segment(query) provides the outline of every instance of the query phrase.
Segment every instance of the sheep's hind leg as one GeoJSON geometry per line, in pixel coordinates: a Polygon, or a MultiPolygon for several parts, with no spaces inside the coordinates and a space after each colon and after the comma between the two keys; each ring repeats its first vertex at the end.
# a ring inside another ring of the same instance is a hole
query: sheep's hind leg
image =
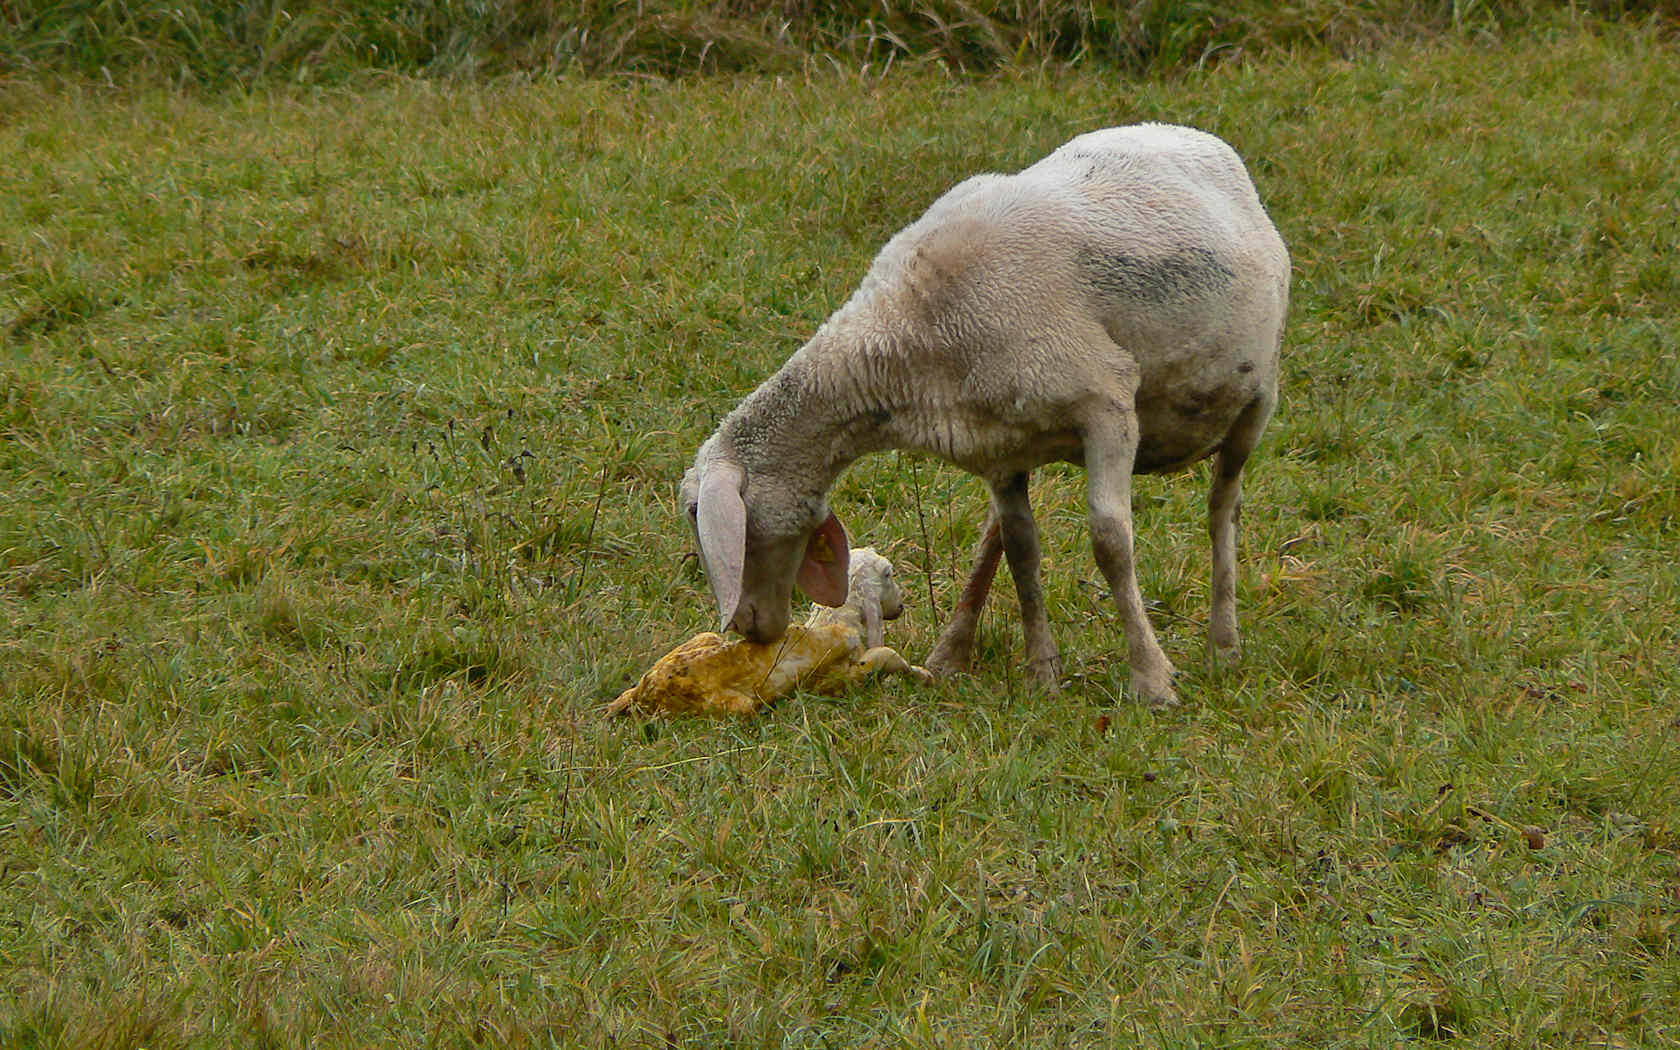
{"type": "Polygon", "coordinates": [[[969,670],[979,618],[1003,554],[1003,548],[997,515],[994,509],[989,515],[980,540],[976,547],[974,566],[952,615],[926,660],[927,669],[941,678],[969,670]]]}
{"type": "Polygon", "coordinates": [[[998,522],[1002,544],[1017,591],[1029,671],[1042,685],[1051,690],[1058,688],[1060,673],[1059,652],[1051,634],[1042,593],[1039,539],[1028,496],[1028,473],[1022,472],[993,485],[993,513],[998,522]]]}
{"type": "Polygon", "coordinates": [[[1236,611],[1237,537],[1241,508],[1241,476],[1246,462],[1256,445],[1270,415],[1271,403],[1266,399],[1257,399],[1245,408],[1227,436],[1215,459],[1208,501],[1210,538],[1212,549],[1212,594],[1209,620],[1208,659],[1215,668],[1233,666],[1241,659],[1241,643],[1236,611]]]}
{"type": "Polygon", "coordinates": [[[1168,707],[1179,702],[1172,683],[1175,670],[1160,646],[1145,611],[1135,574],[1131,484],[1137,446],[1138,425],[1130,398],[1123,402],[1105,401],[1084,412],[1083,427],[1091,535],[1095,557],[1120,607],[1128,642],[1132,693],[1152,707],[1168,707]]]}

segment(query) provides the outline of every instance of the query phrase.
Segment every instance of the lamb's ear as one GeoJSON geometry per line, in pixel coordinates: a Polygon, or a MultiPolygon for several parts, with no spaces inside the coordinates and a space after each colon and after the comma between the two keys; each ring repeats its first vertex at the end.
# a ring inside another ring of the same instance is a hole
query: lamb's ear
{"type": "Polygon", "coordinates": [[[865,649],[872,649],[884,645],[884,627],[881,607],[879,601],[864,601],[861,610],[865,636],[865,649]]]}
{"type": "Polygon", "coordinates": [[[741,493],[744,472],[739,465],[719,461],[708,467],[700,478],[697,497],[697,531],[703,564],[720,614],[720,630],[727,630],[739,604],[743,587],[746,511],[741,493]]]}
{"type": "Polygon", "coordinates": [[[810,599],[819,604],[835,607],[845,604],[848,591],[849,539],[845,530],[837,518],[831,512],[826,520],[815,530],[809,541],[796,577],[797,584],[810,599]]]}

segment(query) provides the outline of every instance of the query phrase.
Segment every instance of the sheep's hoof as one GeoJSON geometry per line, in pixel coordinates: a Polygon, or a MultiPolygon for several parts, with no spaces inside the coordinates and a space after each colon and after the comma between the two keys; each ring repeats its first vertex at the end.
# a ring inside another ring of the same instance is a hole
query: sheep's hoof
{"type": "Polygon", "coordinates": [[[927,657],[924,666],[936,678],[950,678],[968,671],[971,665],[972,657],[971,647],[948,644],[941,641],[927,657]]]}
{"type": "Polygon", "coordinates": [[[1220,644],[1210,641],[1208,648],[1208,659],[1211,669],[1216,672],[1224,672],[1235,668],[1241,663],[1242,649],[1240,642],[1234,641],[1228,644],[1220,644]]]}
{"type": "Polygon", "coordinates": [[[1160,691],[1146,692],[1137,689],[1138,698],[1151,710],[1162,711],[1178,707],[1182,703],[1175,690],[1168,688],[1160,691]]]}
{"type": "Polygon", "coordinates": [[[1165,710],[1179,706],[1180,700],[1172,684],[1175,673],[1169,670],[1166,674],[1159,676],[1146,676],[1134,674],[1131,681],[1131,693],[1141,702],[1153,710],[1165,710]]]}
{"type": "Polygon", "coordinates": [[[1061,687],[1061,664],[1058,654],[1048,657],[1029,661],[1028,667],[1030,675],[1047,693],[1058,693],[1061,687]]]}

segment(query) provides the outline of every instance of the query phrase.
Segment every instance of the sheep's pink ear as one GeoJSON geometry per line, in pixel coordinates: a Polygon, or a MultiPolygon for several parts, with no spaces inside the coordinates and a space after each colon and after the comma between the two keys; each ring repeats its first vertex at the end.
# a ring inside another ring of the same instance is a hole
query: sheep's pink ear
{"type": "Polygon", "coordinates": [[[697,501],[697,530],[702,559],[720,615],[720,630],[726,630],[733,619],[741,598],[743,583],[746,513],[741,491],[744,472],[738,465],[721,461],[708,467],[700,479],[697,501]]]}
{"type": "Polygon", "coordinates": [[[799,587],[810,599],[819,604],[835,607],[845,604],[848,591],[849,539],[845,530],[837,518],[831,512],[826,520],[817,528],[810,538],[796,578],[799,587]]]}

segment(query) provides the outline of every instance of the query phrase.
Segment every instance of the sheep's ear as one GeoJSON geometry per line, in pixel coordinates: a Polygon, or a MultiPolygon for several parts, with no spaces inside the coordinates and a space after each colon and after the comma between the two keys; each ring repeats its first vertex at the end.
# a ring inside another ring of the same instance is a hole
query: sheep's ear
{"type": "Polygon", "coordinates": [[[698,488],[696,524],[702,559],[721,618],[720,630],[727,630],[739,604],[743,587],[746,511],[741,493],[744,472],[738,465],[722,462],[708,467],[701,477],[698,488]]]}
{"type": "Polygon", "coordinates": [[[826,520],[815,530],[809,541],[796,578],[799,587],[813,602],[836,608],[846,602],[848,591],[849,537],[837,517],[830,513],[826,520]]]}

